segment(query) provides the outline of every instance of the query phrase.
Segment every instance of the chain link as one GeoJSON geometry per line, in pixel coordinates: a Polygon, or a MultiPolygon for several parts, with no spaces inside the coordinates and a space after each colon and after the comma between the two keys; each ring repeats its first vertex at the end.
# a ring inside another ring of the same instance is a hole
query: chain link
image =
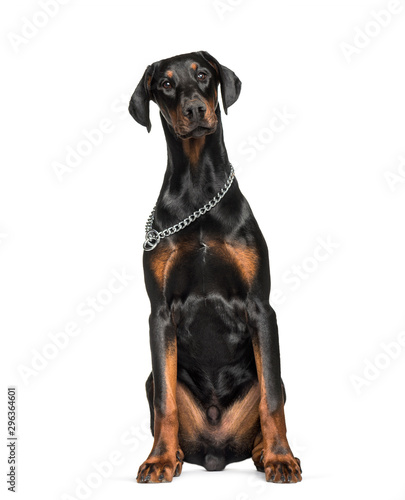
{"type": "Polygon", "coordinates": [[[181,221],[174,225],[159,232],[153,229],[154,216],[155,214],[156,204],[147,220],[145,227],[145,240],[143,246],[145,251],[152,251],[162,239],[168,236],[170,236],[178,232],[183,229],[216,206],[225,195],[231,186],[235,176],[234,167],[230,164],[231,169],[230,174],[223,188],[208,202],[202,207],[181,221]]]}

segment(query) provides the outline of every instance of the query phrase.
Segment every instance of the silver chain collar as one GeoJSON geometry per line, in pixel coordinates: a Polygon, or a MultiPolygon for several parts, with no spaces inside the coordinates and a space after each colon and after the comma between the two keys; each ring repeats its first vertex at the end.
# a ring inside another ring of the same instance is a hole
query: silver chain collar
{"type": "Polygon", "coordinates": [[[183,229],[217,205],[225,195],[231,186],[235,176],[234,167],[230,163],[231,170],[230,174],[223,188],[207,203],[202,207],[178,223],[159,232],[153,229],[153,224],[156,206],[156,204],[147,220],[145,228],[145,240],[143,244],[144,251],[150,251],[154,249],[162,239],[175,233],[183,229]]]}

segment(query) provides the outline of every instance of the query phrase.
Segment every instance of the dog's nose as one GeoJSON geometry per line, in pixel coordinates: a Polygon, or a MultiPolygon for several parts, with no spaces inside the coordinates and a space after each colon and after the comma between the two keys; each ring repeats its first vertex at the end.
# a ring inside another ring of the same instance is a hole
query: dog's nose
{"type": "Polygon", "coordinates": [[[185,103],[183,107],[183,114],[190,120],[197,120],[204,117],[206,110],[206,106],[202,101],[198,100],[190,100],[185,103]]]}

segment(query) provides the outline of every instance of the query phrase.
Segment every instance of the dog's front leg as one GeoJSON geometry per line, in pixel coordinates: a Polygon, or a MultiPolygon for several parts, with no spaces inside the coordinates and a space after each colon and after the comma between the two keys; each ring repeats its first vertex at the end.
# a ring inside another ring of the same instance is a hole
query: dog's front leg
{"type": "Polygon", "coordinates": [[[152,311],[150,318],[150,341],[152,357],[152,368],[154,384],[154,441],[152,449],[146,461],[140,466],[137,478],[137,482],[170,482],[174,476],[180,475],[184,456],[179,446],[178,437],[178,428],[179,428],[176,397],[177,371],[177,349],[176,330],[169,311],[165,306],[152,311]]]}
{"type": "Polygon", "coordinates": [[[293,456],[286,437],[286,427],[284,413],[284,395],[281,378],[278,332],[275,312],[269,305],[261,302],[255,302],[250,309],[249,314],[250,325],[252,330],[252,340],[257,371],[260,388],[260,397],[259,410],[261,429],[261,433],[257,436],[252,454],[253,459],[258,470],[264,471],[267,481],[284,483],[301,481],[301,472],[300,461],[293,456]]]}

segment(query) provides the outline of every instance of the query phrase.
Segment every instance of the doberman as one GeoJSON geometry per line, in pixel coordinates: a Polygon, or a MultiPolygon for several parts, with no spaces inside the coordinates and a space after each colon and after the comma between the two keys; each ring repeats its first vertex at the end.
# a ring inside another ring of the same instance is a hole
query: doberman
{"type": "Polygon", "coordinates": [[[285,392],[280,373],[279,339],[275,312],[269,304],[270,278],[267,245],[247,201],[240,190],[225,148],[217,88],[220,84],[224,113],[238,99],[242,84],[235,74],[206,52],[200,51],[165,59],[148,66],[130,100],[129,113],[150,132],[149,101],[154,101],[159,107],[168,150],[167,168],[156,206],[148,221],[143,262],[146,288],[151,302],[150,337],[152,372],[146,383],[154,442],[149,456],[139,469],[137,481],[143,483],[169,482],[181,473],[183,461],[200,465],[211,471],[223,470],[227,464],[251,457],[257,469],[265,473],[266,480],[278,483],[295,483],[301,481],[300,460],[293,456],[287,440],[284,412],[285,392]]]}

